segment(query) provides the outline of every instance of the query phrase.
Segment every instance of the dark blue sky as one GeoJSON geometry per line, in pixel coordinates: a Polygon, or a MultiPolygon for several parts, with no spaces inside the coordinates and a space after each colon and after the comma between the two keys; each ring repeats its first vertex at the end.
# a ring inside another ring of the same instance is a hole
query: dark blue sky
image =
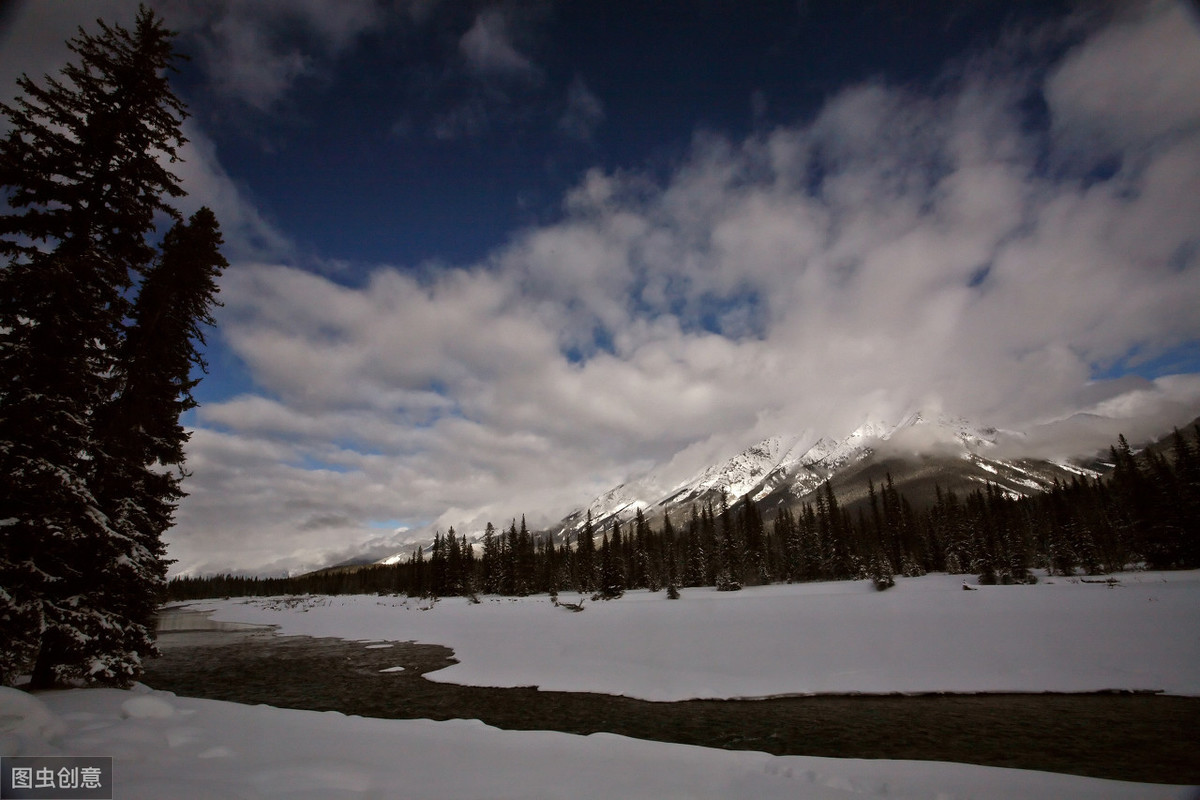
{"type": "Polygon", "coordinates": [[[840,89],[867,80],[934,88],[948,65],[994,46],[1005,31],[1036,25],[1059,10],[1049,2],[877,3],[815,2],[621,2],[588,0],[557,4],[519,4],[504,30],[532,67],[528,75],[483,75],[464,70],[457,47],[483,5],[466,3],[441,4],[424,20],[394,19],[361,35],[351,55],[314,56],[320,67],[266,109],[252,109],[215,91],[199,58],[186,68],[179,84],[198,120],[214,140],[222,163],[271,221],[320,258],[412,266],[429,259],[463,265],[483,257],[519,228],[556,219],[565,193],[588,168],[637,170],[665,176],[680,161],[698,130],[737,139],[778,125],[802,122],[840,89]],[[604,110],[586,140],[565,133],[559,125],[571,85],[580,80],[604,110]],[[435,133],[439,119],[461,108],[473,109],[475,127],[445,139],[435,133]]]}

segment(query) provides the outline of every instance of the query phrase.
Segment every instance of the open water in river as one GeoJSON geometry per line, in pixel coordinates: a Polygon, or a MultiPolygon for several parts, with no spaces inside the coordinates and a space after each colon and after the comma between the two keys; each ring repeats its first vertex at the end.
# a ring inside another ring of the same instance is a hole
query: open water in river
{"type": "Polygon", "coordinates": [[[1200,784],[1200,698],[1141,694],[830,695],[753,700],[654,702],[601,694],[466,686],[428,681],[422,676],[457,662],[448,647],[408,642],[368,642],[276,635],[271,628],[212,622],[203,613],[168,609],[160,619],[160,657],[150,662],[143,680],[149,686],[189,696],[384,718],[477,719],[502,729],[559,731],[582,734],[607,732],[643,739],[792,755],[949,761],[1040,770],[1144,782],[1200,784]]]}

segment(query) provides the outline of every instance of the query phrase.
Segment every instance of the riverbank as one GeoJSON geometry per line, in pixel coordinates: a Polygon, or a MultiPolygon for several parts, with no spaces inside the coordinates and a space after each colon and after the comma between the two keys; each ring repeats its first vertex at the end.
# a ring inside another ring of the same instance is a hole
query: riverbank
{"type": "Polygon", "coordinates": [[[113,796],[128,800],[391,800],[493,800],[500,797],[557,800],[660,800],[664,798],[786,800],[849,800],[884,797],[935,798],[947,800],[1195,800],[1193,788],[1112,781],[1058,774],[940,762],[817,758],[695,747],[603,734],[584,736],[547,731],[504,731],[473,720],[386,720],[183,697],[139,687],[131,691],[101,689],[48,692],[35,696],[0,687],[0,753],[6,756],[113,756],[113,796]]]}
{"type": "Polygon", "coordinates": [[[943,761],[1047,771],[1128,781],[1200,785],[1200,736],[1194,722],[1200,718],[1200,698],[1122,693],[1082,694],[875,695],[835,695],[745,700],[648,701],[596,693],[542,691],[529,687],[479,687],[428,681],[424,676],[456,664],[454,652],[440,645],[276,635],[262,628],[206,629],[174,623],[174,631],[161,634],[162,657],[150,663],[144,683],[181,695],[391,719],[475,719],[506,730],[549,730],[581,734],[608,732],[638,739],[785,755],[943,761]]]}
{"type": "Polygon", "coordinates": [[[730,592],[688,587],[677,600],[668,600],[665,592],[632,591],[609,602],[564,595],[562,601],[583,602],[581,614],[558,608],[546,595],[515,598],[482,595],[479,605],[457,596],[435,602],[400,596],[308,596],[204,601],[217,620],[277,625],[281,634],[434,643],[452,648],[458,663],[430,675],[430,680],[452,684],[600,693],[651,700],[728,699],[806,694],[891,693],[1079,693],[1118,689],[1200,696],[1200,571],[1122,573],[1110,584],[1043,575],[1036,586],[979,586],[977,591],[962,592],[962,576],[939,574],[898,579],[894,588],[879,593],[869,580],[769,585],[730,592]]]}

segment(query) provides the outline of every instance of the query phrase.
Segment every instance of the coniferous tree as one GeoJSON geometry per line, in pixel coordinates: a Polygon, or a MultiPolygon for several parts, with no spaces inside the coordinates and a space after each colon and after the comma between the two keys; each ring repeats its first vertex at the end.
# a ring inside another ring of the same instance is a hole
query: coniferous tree
{"type": "Polygon", "coordinates": [[[747,493],[743,498],[740,507],[740,524],[745,550],[745,563],[743,567],[743,583],[765,584],[770,583],[772,579],[765,526],[756,504],[747,493]]]}
{"type": "Polygon", "coordinates": [[[815,580],[824,576],[823,569],[823,553],[817,513],[811,503],[804,503],[800,522],[804,572],[803,579],[808,580],[815,580]]]}
{"type": "Polygon", "coordinates": [[[1177,429],[1173,432],[1172,447],[1176,477],[1176,493],[1172,506],[1179,524],[1182,550],[1180,562],[1182,566],[1189,568],[1200,566],[1200,423],[1195,428],[1195,442],[1188,442],[1185,436],[1177,429]]]}
{"type": "Polygon", "coordinates": [[[848,578],[853,575],[853,568],[847,533],[849,527],[839,505],[831,484],[827,478],[818,492],[818,519],[825,576],[838,579],[848,578]]]}
{"type": "Polygon", "coordinates": [[[778,513],[773,525],[775,537],[782,545],[784,552],[784,577],[789,582],[801,580],[803,576],[803,546],[799,526],[791,509],[784,507],[778,513]]]}
{"type": "Polygon", "coordinates": [[[1166,455],[1153,449],[1147,449],[1142,459],[1147,498],[1145,529],[1149,545],[1147,555],[1151,564],[1158,567],[1175,568],[1185,566],[1188,560],[1185,554],[1188,548],[1186,532],[1194,523],[1187,517],[1177,464],[1173,465],[1166,455]]]}
{"type": "Polygon", "coordinates": [[[503,538],[503,546],[501,552],[501,594],[510,595],[518,594],[517,560],[516,559],[519,548],[518,535],[515,518],[514,518],[507,533],[503,538]]]}
{"type": "Polygon", "coordinates": [[[471,598],[474,602],[479,602],[475,596],[478,591],[480,583],[476,571],[476,562],[473,545],[468,542],[465,534],[461,535],[460,549],[462,564],[462,593],[471,598]]]}
{"type": "Polygon", "coordinates": [[[684,538],[684,573],[683,582],[685,586],[704,586],[707,567],[707,562],[701,539],[701,523],[700,514],[697,507],[694,503],[691,507],[691,512],[684,538]]]}
{"type": "MultiPolygon", "coordinates": [[[[164,238],[160,256],[143,281],[131,314],[132,323],[119,347],[115,374],[119,380],[115,396],[96,411],[93,426],[95,444],[87,479],[101,508],[106,512],[120,544],[115,566],[96,579],[115,582],[110,595],[124,617],[136,623],[130,631],[149,631],[165,585],[166,562],[161,537],[172,525],[177,501],[185,495],[181,487],[186,443],[189,437],[180,422],[181,414],[197,405],[192,393],[199,380],[192,372],[208,369],[198,347],[205,343],[203,326],[216,324],[210,312],[217,303],[217,279],[227,264],[219,249],[223,243],[215,215],[203,207],[186,222],[177,222],[164,238]]],[[[145,652],[135,638],[126,645],[145,652]]]]}
{"type": "Polygon", "coordinates": [[[594,525],[590,508],[587,513],[584,529],[579,534],[576,553],[577,569],[577,588],[580,593],[593,592],[597,587],[596,575],[597,567],[595,558],[594,525]]]}
{"type": "Polygon", "coordinates": [[[877,590],[883,591],[895,585],[894,575],[889,558],[879,549],[875,553],[871,554],[867,560],[867,575],[872,581],[877,590]]]}
{"type": "Polygon", "coordinates": [[[669,513],[665,513],[664,518],[662,534],[664,572],[663,576],[667,590],[668,598],[673,599],[679,599],[680,570],[678,538],[670,519],[669,513]]]}
{"type": "MultiPolygon", "coordinates": [[[[886,499],[896,534],[892,538],[906,575],[918,574],[928,564],[942,564],[954,571],[977,571],[981,583],[1030,582],[1029,565],[1065,570],[1067,563],[1091,572],[1124,568],[1136,552],[1117,532],[1111,518],[1124,514],[1133,519],[1129,489],[1098,478],[1089,482],[1074,477],[1068,485],[1060,483],[1044,493],[1021,498],[992,483],[967,495],[964,502],[935,486],[936,503],[918,512],[889,480],[878,495],[879,523],[868,513],[871,486],[856,518],[840,508],[827,483],[815,494],[821,516],[806,502],[798,513],[781,506],[762,548],[770,564],[780,565],[779,577],[794,579],[873,578],[880,589],[892,584],[895,565],[885,551],[883,505],[886,499]],[[1055,558],[1056,535],[1069,550],[1068,563],[1055,558]]],[[[646,524],[638,547],[637,521],[627,536],[615,525],[612,543],[606,533],[600,556],[599,591],[610,597],[631,586],[628,566],[636,554],[645,553],[650,565],[646,577],[660,573],[667,588],[675,586],[672,564],[690,585],[726,585],[728,541],[741,546],[745,565],[754,549],[748,547],[750,510],[745,503],[721,516],[719,528],[710,502],[702,509],[695,505],[686,534],[677,540],[666,515],[661,536],[646,524]]],[[[241,578],[189,579],[173,582],[171,596],[179,599],[247,593],[398,591],[426,585],[425,563],[408,563],[344,573],[262,581],[241,578]]],[[[1200,440],[1196,444],[1171,442],[1171,457],[1154,450],[1136,455],[1125,465],[1153,488],[1140,519],[1150,527],[1178,517],[1170,504],[1179,503],[1187,487],[1188,462],[1200,440]]],[[[580,554],[585,551],[585,536],[573,555],[565,542],[559,551],[542,538],[531,556],[536,576],[547,575],[555,560],[575,562],[574,580],[578,581],[580,554]]],[[[1163,540],[1162,558],[1186,567],[1188,539],[1163,540]]],[[[438,550],[450,546],[445,538],[434,542],[438,550]]],[[[509,536],[520,542],[514,521],[509,536]]],[[[490,560],[486,534],[484,564],[490,560]]],[[[459,551],[470,553],[464,539],[459,551]]],[[[558,586],[570,585],[565,575],[558,586]]],[[[480,563],[479,575],[488,574],[480,563]]]]}
{"type": "Polygon", "coordinates": [[[486,526],[483,543],[483,552],[481,558],[482,585],[484,593],[495,594],[501,593],[501,585],[500,545],[493,524],[489,521],[486,526]]]}
{"type": "Polygon", "coordinates": [[[435,598],[445,595],[446,584],[446,554],[443,539],[440,531],[436,531],[434,539],[430,549],[430,555],[428,563],[429,581],[429,595],[435,598]]]}
{"type": "Polygon", "coordinates": [[[1044,563],[1049,575],[1073,576],[1076,563],[1076,557],[1072,542],[1071,530],[1073,521],[1069,518],[1064,489],[1057,479],[1043,504],[1044,508],[1039,520],[1040,535],[1039,541],[1044,563]]]}
{"type": "Polygon", "coordinates": [[[670,518],[669,512],[665,512],[661,531],[662,567],[661,576],[670,594],[674,589],[674,595],[678,596],[678,588],[680,581],[681,565],[679,559],[679,543],[677,533],[670,518]]]}
{"type": "Polygon", "coordinates": [[[906,577],[916,577],[926,574],[926,565],[931,559],[928,552],[928,541],[917,521],[916,514],[906,497],[900,496],[901,532],[902,551],[901,570],[906,577]]]}
{"type": "Polygon", "coordinates": [[[599,593],[602,597],[607,595],[606,584],[612,575],[612,550],[608,539],[607,532],[602,531],[602,537],[601,546],[599,552],[599,582],[600,588],[599,593]]]}
{"type": "Polygon", "coordinates": [[[446,581],[445,594],[453,596],[463,595],[464,577],[462,550],[455,529],[451,526],[444,541],[444,545],[446,552],[446,581]]]}
{"type": "Polygon", "coordinates": [[[642,509],[638,507],[635,513],[635,519],[632,534],[630,538],[631,556],[628,562],[629,570],[629,586],[636,588],[648,587],[650,583],[649,542],[651,534],[642,509]]]}
{"type": "Polygon", "coordinates": [[[735,531],[734,516],[729,507],[727,494],[722,490],[721,501],[721,530],[716,550],[716,565],[715,586],[720,591],[736,591],[742,588],[741,574],[743,561],[740,542],[735,531]]]}
{"type": "Polygon", "coordinates": [[[137,486],[101,501],[94,485],[95,471],[107,461],[94,424],[122,389],[121,355],[133,288],[152,263],[155,251],[150,239],[158,213],[178,218],[168,199],[183,195],[177,178],[163,164],[175,160],[185,111],[166,81],[174,58],[171,32],[143,6],[132,30],[99,22],[99,34],[80,33],[67,44],[77,59],[40,85],[23,75],[17,82],[23,94],[10,105],[0,104],[10,131],[0,142],[0,179],[9,209],[0,216],[0,254],[6,259],[0,278],[0,468],[5,478],[0,497],[0,609],[0,680],[7,682],[35,656],[34,684],[43,687],[68,678],[125,685],[140,673],[142,658],[152,652],[152,631],[147,627],[146,596],[135,583],[161,588],[164,566],[156,529],[174,500],[172,486],[137,486]],[[152,520],[134,536],[129,533],[143,511],[152,520]]]}
{"type": "Polygon", "coordinates": [[[553,537],[548,535],[544,539],[539,536],[539,544],[541,549],[539,574],[540,590],[556,596],[558,591],[558,577],[559,569],[558,558],[559,554],[554,544],[553,537]]]}
{"type": "Polygon", "coordinates": [[[527,527],[525,516],[522,514],[521,525],[516,541],[515,566],[515,593],[521,596],[529,595],[534,589],[535,578],[534,567],[535,552],[534,543],[527,527]]]}
{"type": "Polygon", "coordinates": [[[619,597],[624,591],[626,587],[626,565],[623,551],[624,545],[620,523],[619,519],[614,521],[611,540],[605,535],[602,541],[602,578],[600,592],[607,598],[619,597]]]}
{"type": "Polygon", "coordinates": [[[945,496],[942,514],[944,522],[944,533],[942,538],[945,543],[946,551],[945,561],[947,571],[953,574],[958,574],[969,571],[974,558],[970,529],[966,521],[965,512],[956,493],[950,490],[945,496]]]}

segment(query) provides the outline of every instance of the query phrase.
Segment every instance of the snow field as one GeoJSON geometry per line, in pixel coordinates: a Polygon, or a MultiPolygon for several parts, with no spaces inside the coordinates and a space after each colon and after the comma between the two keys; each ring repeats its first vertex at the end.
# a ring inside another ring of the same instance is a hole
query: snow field
{"type": "Polygon", "coordinates": [[[544,690],[600,692],[661,701],[819,693],[956,692],[1073,692],[1123,689],[1200,696],[1200,572],[1124,573],[1115,587],[1055,576],[1032,586],[982,586],[964,593],[961,576],[931,575],[916,579],[898,578],[896,588],[880,593],[867,581],[777,585],[721,594],[710,588],[684,589],[680,600],[668,601],[664,593],[632,592],[615,601],[586,601],[584,613],[567,613],[544,596],[515,599],[485,596],[478,606],[456,597],[431,602],[374,596],[321,597],[287,604],[270,599],[207,601],[193,607],[214,609],[213,620],[277,624],[281,633],[441,644],[452,648],[460,663],[427,676],[432,680],[480,686],[537,686],[544,690]]]}
{"type": "Polygon", "coordinates": [[[635,740],[607,734],[584,736],[538,731],[502,731],[475,721],[382,720],[179,697],[138,687],[132,691],[97,689],[46,693],[35,698],[13,689],[0,688],[0,755],[114,756],[114,796],[127,800],[214,800],[418,798],[807,798],[833,800],[867,797],[920,798],[927,800],[1035,798],[1129,798],[1192,798],[1186,787],[1136,784],[1018,770],[925,762],[783,757],[635,740]]]}
{"type": "MultiPolygon", "coordinates": [[[[960,577],[937,575],[899,580],[895,588],[879,594],[865,581],[764,587],[723,594],[710,589],[684,589],[682,600],[668,601],[663,593],[634,592],[610,603],[586,601],[584,613],[567,613],[545,598],[486,598],[477,606],[455,597],[432,603],[385,597],[312,597],[301,601],[229,600],[195,605],[215,609],[216,620],[278,624],[283,633],[360,639],[365,647],[405,639],[448,645],[463,663],[431,675],[434,679],[473,684],[607,692],[661,700],[816,692],[1157,689],[1183,694],[1200,694],[1200,573],[1126,573],[1117,588],[1056,577],[1028,587],[986,587],[963,593],[960,577]]],[[[783,757],[635,740],[608,734],[581,736],[551,732],[502,731],[474,721],[381,720],[184,698],[139,687],[133,691],[80,690],[31,695],[0,688],[0,755],[112,755],[119,798],[455,798],[890,797],[953,800],[960,798],[1194,798],[1189,788],[1125,783],[1037,772],[926,762],[783,757]]]]}

